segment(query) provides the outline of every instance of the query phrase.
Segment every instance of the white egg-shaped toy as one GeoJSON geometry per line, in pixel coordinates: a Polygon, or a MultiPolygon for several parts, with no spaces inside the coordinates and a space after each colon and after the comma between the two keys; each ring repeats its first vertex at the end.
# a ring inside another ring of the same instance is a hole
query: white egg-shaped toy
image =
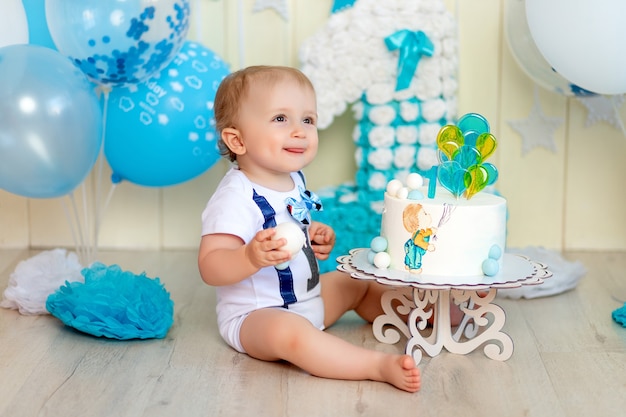
{"type": "Polygon", "coordinates": [[[275,233],[272,237],[273,240],[282,238],[286,239],[287,243],[279,249],[288,251],[292,256],[299,252],[304,246],[306,239],[305,234],[295,222],[285,222],[277,225],[275,228],[275,233]]]}

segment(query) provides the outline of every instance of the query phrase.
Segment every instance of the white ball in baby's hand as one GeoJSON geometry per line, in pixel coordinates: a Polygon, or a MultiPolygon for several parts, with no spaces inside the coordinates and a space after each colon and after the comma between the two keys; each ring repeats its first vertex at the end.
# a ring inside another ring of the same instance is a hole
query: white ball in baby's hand
{"type": "Polygon", "coordinates": [[[288,251],[292,257],[302,249],[306,241],[305,234],[295,222],[285,222],[277,225],[275,228],[275,233],[272,237],[273,241],[282,238],[286,239],[287,243],[279,249],[288,251]]]}

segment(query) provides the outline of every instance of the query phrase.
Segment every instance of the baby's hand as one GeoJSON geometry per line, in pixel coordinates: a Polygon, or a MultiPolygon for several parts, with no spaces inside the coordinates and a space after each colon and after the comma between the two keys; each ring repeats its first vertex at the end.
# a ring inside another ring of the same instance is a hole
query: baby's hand
{"type": "Polygon", "coordinates": [[[312,222],[309,231],[312,249],[317,259],[324,260],[328,259],[330,252],[334,246],[336,237],[333,229],[327,225],[317,222],[312,222]]]}
{"type": "Polygon", "coordinates": [[[245,254],[250,263],[254,266],[259,269],[264,267],[277,265],[287,261],[290,259],[290,252],[283,250],[278,250],[287,243],[284,238],[273,240],[271,238],[276,231],[272,228],[259,231],[251,241],[245,246],[245,254]]]}

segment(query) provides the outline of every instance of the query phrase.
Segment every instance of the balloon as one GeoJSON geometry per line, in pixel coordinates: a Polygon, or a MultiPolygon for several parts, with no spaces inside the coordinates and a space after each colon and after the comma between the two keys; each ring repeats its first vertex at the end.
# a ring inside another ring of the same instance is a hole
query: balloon
{"type": "Polygon", "coordinates": [[[476,140],[476,148],[480,154],[481,158],[481,161],[485,161],[488,157],[492,155],[495,150],[497,146],[497,141],[495,137],[490,133],[481,133],[476,140]]]}
{"type": "Polygon", "coordinates": [[[51,37],[48,27],[45,12],[45,0],[22,0],[23,5],[26,12],[26,16],[28,23],[29,44],[45,46],[52,49],[57,49],[51,37]]]}
{"type": "Polygon", "coordinates": [[[464,139],[463,135],[461,131],[457,126],[451,125],[444,125],[438,133],[436,141],[439,149],[443,155],[445,155],[448,159],[452,159],[454,155],[458,150],[464,143],[464,139]]]}
{"type": "Polygon", "coordinates": [[[25,44],[29,43],[28,25],[25,11],[21,0],[0,0],[0,47],[17,44],[25,44]]]}
{"type": "Polygon", "coordinates": [[[114,86],[137,83],[157,73],[169,63],[180,49],[188,31],[189,21],[189,0],[44,0],[48,26],[53,40],[59,51],[70,57],[79,68],[93,81],[100,84],[114,86]]]}
{"type": "Polygon", "coordinates": [[[213,102],[218,85],[229,72],[227,64],[210,50],[197,43],[187,41],[175,58],[159,75],[137,85],[112,90],[109,99],[104,150],[107,160],[113,171],[113,182],[125,180],[144,186],[169,186],[188,180],[206,171],[220,158],[213,118],[213,102]]]}
{"type": "Polygon", "coordinates": [[[626,26],[623,21],[626,14],[626,2],[622,0],[560,0],[526,0],[526,10],[529,29],[538,49],[549,64],[567,80],[587,90],[600,94],[619,94],[626,93],[626,55],[624,51],[626,36],[626,26]]]}
{"type": "Polygon", "coordinates": [[[14,45],[0,48],[0,188],[26,197],[43,198],[59,197],[69,193],[84,180],[98,157],[102,140],[102,112],[92,86],[83,73],[75,67],[67,57],[51,49],[35,45],[14,45]]]}
{"type": "Polygon", "coordinates": [[[453,194],[457,199],[466,190],[465,177],[468,171],[455,161],[447,161],[440,164],[437,173],[437,177],[441,185],[453,194]]]}
{"type": "Polygon", "coordinates": [[[530,78],[540,86],[550,91],[559,93],[568,96],[577,96],[590,95],[594,94],[574,84],[567,80],[553,69],[551,65],[547,62],[539,50],[533,39],[528,26],[526,11],[526,0],[507,0],[505,18],[505,37],[510,50],[517,64],[526,74],[530,78]]]}

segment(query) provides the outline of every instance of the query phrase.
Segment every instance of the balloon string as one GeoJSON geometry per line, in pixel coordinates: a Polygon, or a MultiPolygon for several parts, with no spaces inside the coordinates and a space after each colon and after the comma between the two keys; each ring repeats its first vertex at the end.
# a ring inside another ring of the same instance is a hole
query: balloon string
{"type": "MultiPolygon", "coordinates": [[[[81,228],[81,232],[83,233],[81,241],[83,249],[84,255],[84,260],[86,266],[92,262],[91,256],[91,252],[89,242],[91,241],[90,237],[91,231],[91,224],[89,212],[88,208],[87,193],[87,188],[84,180],[81,186],[82,208],[84,223],[84,228],[81,228]]],[[[80,225],[80,218],[77,210],[76,220],[80,225]]]]}
{"type": "MultiPolygon", "coordinates": [[[[106,210],[101,205],[101,197],[103,186],[103,181],[104,149],[106,137],[107,119],[110,88],[106,86],[100,86],[99,88],[103,95],[103,109],[102,124],[103,122],[102,133],[101,148],[99,153],[95,195],[94,216],[94,234],[92,244],[93,251],[92,255],[97,257],[98,249],[98,243],[103,214],[106,210]]],[[[105,205],[107,205],[110,200],[112,192],[115,187],[111,186],[105,205]]]]}
{"type": "Polygon", "coordinates": [[[85,245],[84,244],[82,230],[75,199],[74,196],[74,192],[67,194],[67,196],[70,199],[72,211],[74,215],[74,221],[72,221],[72,217],[66,204],[64,200],[62,200],[64,210],[72,235],[75,245],[75,249],[78,256],[82,265],[86,265],[86,262],[84,250],[85,245]]]}
{"type": "MultiPolygon", "coordinates": [[[[65,201],[65,199],[61,199],[61,201],[65,216],[68,224],[70,228],[71,235],[74,242],[75,251],[78,257],[80,258],[80,253],[78,239],[76,234],[76,230],[72,221],[67,204],[65,201]]],[[[82,259],[80,259],[81,263],[82,265],[82,259]]],[[[69,199],[69,194],[68,197],[69,199]]]]}

